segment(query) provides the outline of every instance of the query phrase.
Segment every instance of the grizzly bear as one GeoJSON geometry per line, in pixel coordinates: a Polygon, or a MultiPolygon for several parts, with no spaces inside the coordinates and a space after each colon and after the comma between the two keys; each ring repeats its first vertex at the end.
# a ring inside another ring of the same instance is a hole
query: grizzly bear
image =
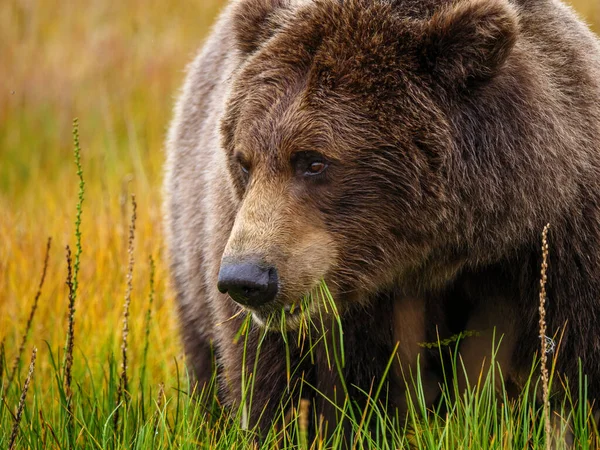
{"type": "MultiPolygon", "coordinates": [[[[467,373],[475,376],[490,350],[487,339],[493,332],[504,337],[499,356],[505,379],[518,386],[527,375],[539,346],[538,311],[541,230],[550,222],[547,297],[548,335],[562,335],[556,370],[570,380],[577,380],[578,358],[589,379],[588,392],[593,399],[600,399],[600,44],[569,8],[556,0],[235,0],[225,9],[199,55],[190,66],[169,133],[165,183],[168,244],[185,351],[198,383],[207,383],[216,367],[220,396],[227,405],[242,405],[245,382],[252,372],[253,397],[243,416],[248,425],[271,423],[286,396],[296,396],[300,379],[325,396],[364,401],[364,393],[388,379],[389,406],[403,408],[407,393],[403,378],[421,359],[428,403],[436,400],[440,369],[420,344],[467,328],[481,331],[479,338],[466,339],[460,348],[467,373]],[[340,347],[343,361],[331,361],[331,354],[318,345],[309,358],[299,332],[308,318],[322,341],[340,347]],[[324,295],[312,295],[312,302],[299,307],[300,300],[320,290],[324,280],[335,302],[327,308],[324,295]],[[400,362],[384,377],[395,348],[400,362]],[[239,330],[249,316],[253,322],[241,338],[239,330]]],[[[327,420],[333,420],[330,403],[313,398],[327,420]]]]}

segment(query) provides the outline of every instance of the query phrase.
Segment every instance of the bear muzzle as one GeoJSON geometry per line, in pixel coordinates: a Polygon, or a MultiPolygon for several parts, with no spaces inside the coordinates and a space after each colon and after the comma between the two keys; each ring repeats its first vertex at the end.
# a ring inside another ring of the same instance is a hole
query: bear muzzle
{"type": "Polygon", "coordinates": [[[274,300],[278,292],[278,285],[279,281],[276,267],[270,267],[255,261],[246,261],[244,262],[224,262],[221,266],[218,276],[217,288],[222,293],[227,293],[236,302],[246,307],[255,308],[268,304],[274,300]]]}

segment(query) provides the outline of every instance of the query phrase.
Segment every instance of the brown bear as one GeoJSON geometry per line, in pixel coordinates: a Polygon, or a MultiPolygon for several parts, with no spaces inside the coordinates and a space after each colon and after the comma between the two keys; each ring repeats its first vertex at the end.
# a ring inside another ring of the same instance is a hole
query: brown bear
{"type": "MultiPolygon", "coordinates": [[[[538,314],[540,234],[546,222],[551,224],[547,312],[548,334],[564,333],[556,369],[571,380],[577,379],[577,357],[581,360],[591,398],[600,399],[600,43],[570,9],[557,0],[237,0],[225,9],[204,47],[190,67],[169,133],[165,183],[168,244],[186,354],[200,384],[212,376],[214,350],[221,397],[230,405],[242,404],[243,382],[252,371],[254,394],[246,412],[248,424],[269,423],[278,412],[279,402],[302,379],[325,395],[359,399],[383,378],[395,347],[403,365],[414,368],[423,342],[435,340],[437,334],[468,328],[504,334],[500,359],[506,378],[518,385],[539,347],[538,314]],[[333,365],[320,346],[309,359],[296,334],[306,318],[321,323],[323,341],[343,345],[344,364],[333,365]],[[338,313],[322,314],[322,296],[302,308],[296,306],[306,294],[318,291],[324,279],[331,292],[338,313]],[[253,324],[242,339],[238,332],[248,314],[253,324]],[[342,322],[343,341],[334,330],[337,318],[342,322]],[[264,328],[278,328],[282,314],[285,330],[264,332],[264,328]]],[[[466,339],[461,350],[469,373],[478,369],[489,347],[466,339]]],[[[429,401],[435,399],[438,368],[422,354],[429,401]]],[[[390,379],[391,405],[403,408],[403,383],[396,366],[390,379]]]]}

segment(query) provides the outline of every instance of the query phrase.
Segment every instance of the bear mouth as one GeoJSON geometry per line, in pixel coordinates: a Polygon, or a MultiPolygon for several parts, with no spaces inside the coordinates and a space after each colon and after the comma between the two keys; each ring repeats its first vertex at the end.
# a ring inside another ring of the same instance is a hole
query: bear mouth
{"type": "Polygon", "coordinates": [[[247,308],[255,323],[262,328],[269,330],[290,331],[301,330],[310,326],[315,326],[315,322],[331,314],[338,315],[337,307],[323,281],[309,289],[307,293],[293,299],[282,299],[257,308],[247,308]]]}
{"type": "Polygon", "coordinates": [[[308,303],[298,301],[283,305],[278,307],[272,308],[253,310],[249,310],[255,323],[256,323],[262,328],[274,331],[280,330],[291,331],[299,329],[303,322],[310,322],[312,315],[312,305],[308,303]]]}
{"type": "Polygon", "coordinates": [[[298,315],[302,313],[302,309],[300,305],[295,302],[290,304],[284,305],[283,310],[285,314],[293,317],[298,315]]]}

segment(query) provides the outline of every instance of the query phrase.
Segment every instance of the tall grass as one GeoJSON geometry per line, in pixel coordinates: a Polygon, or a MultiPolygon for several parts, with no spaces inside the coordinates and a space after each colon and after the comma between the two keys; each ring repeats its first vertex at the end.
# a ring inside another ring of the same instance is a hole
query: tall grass
{"type": "MultiPolygon", "coordinates": [[[[150,336],[160,344],[150,357],[149,371],[163,379],[174,370],[174,357],[179,365],[183,363],[171,293],[167,289],[167,269],[162,257],[160,192],[164,137],[176,93],[184,78],[184,69],[205,36],[224,0],[182,0],[172,3],[150,0],[58,2],[46,1],[0,0],[0,70],[3,88],[0,92],[0,275],[0,330],[5,330],[6,344],[11,363],[36,291],[30,278],[39,271],[45,240],[51,235],[58,249],[71,242],[72,202],[78,191],[78,177],[71,164],[71,129],[73,117],[86,118],[79,131],[85,146],[86,196],[95,200],[86,207],[89,220],[84,220],[80,228],[88,243],[80,266],[81,298],[85,298],[85,313],[78,316],[78,330],[84,337],[75,350],[99,355],[119,348],[120,343],[115,330],[121,322],[121,311],[115,301],[122,296],[128,222],[127,204],[131,191],[136,193],[140,214],[137,231],[138,245],[134,252],[138,262],[134,290],[140,298],[147,298],[150,267],[146,256],[152,254],[156,259],[155,320],[150,336]]],[[[55,326],[55,318],[67,315],[67,306],[62,300],[67,293],[64,277],[66,269],[63,255],[51,254],[44,298],[40,299],[33,331],[40,349],[43,341],[56,342],[66,336],[65,325],[55,326]]],[[[600,31],[600,3],[596,0],[572,0],[574,5],[600,31]]],[[[130,315],[138,317],[146,311],[144,303],[134,301],[130,315]]],[[[144,332],[143,320],[131,324],[133,336],[144,332]]],[[[42,359],[36,370],[43,374],[50,366],[42,359]]],[[[143,349],[131,348],[132,358],[138,358],[143,349]]]]}
{"type": "MultiPolygon", "coordinates": [[[[62,2],[7,0],[0,4],[0,154],[0,448],[8,448],[13,427],[18,422],[15,448],[195,448],[200,441],[207,447],[236,448],[251,441],[251,435],[238,424],[242,412],[223,413],[211,395],[208,412],[191,401],[166,267],[162,253],[160,187],[164,135],[176,91],[183,79],[183,69],[197,48],[224,2],[217,0],[150,1],[62,2]],[[129,218],[127,205],[132,191],[136,193],[139,215],[136,228],[135,267],[131,290],[128,357],[130,402],[119,410],[122,426],[117,434],[113,426],[121,374],[121,324],[127,276],[129,218]],[[72,248],[76,258],[79,249],[73,239],[74,209],[81,189],[80,178],[72,163],[72,117],[81,117],[82,167],[86,177],[86,201],[80,226],[81,247],[76,289],[73,285],[73,266],[59,250],[49,250],[46,264],[44,242],[52,235],[55,249],[72,248]],[[35,373],[21,402],[28,375],[23,361],[33,348],[38,348],[35,373]],[[64,348],[66,335],[75,336],[71,350],[64,348]],[[36,278],[45,270],[43,287],[36,278]],[[71,369],[64,367],[69,354],[71,369]],[[16,421],[21,403],[21,419],[16,421]]],[[[379,406],[370,411],[376,426],[371,435],[361,423],[364,411],[345,411],[362,436],[356,447],[368,448],[375,440],[384,447],[449,448],[456,444],[496,448],[538,446],[543,434],[535,397],[537,377],[518,401],[492,396],[484,384],[442,414],[426,414],[426,406],[416,401],[408,417],[412,432],[396,426],[402,420],[385,416],[379,406]]],[[[596,442],[584,391],[571,396],[565,406],[573,412],[573,425],[579,439],[592,449],[596,442]]],[[[304,445],[302,415],[292,414],[284,430],[273,431],[264,445],[304,445]]],[[[573,0],[596,29],[600,30],[600,5],[594,0],[573,0]]],[[[323,436],[313,445],[320,449],[328,444],[323,436]]],[[[451,384],[446,388],[448,399],[454,396],[451,384]]]]}
{"type": "MultiPolygon", "coordinates": [[[[247,412],[251,407],[255,379],[251,373],[243,382],[245,395],[239,409],[229,410],[220,407],[213,388],[194,393],[186,372],[162,380],[147,376],[148,353],[157,345],[148,339],[155,293],[153,259],[149,258],[151,268],[148,295],[142,358],[131,361],[128,356],[129,310],[136,292],[133,286],[136,203],[133,199],[128,239],[122,243],[127,247],[127,271],[122,283],[125,288],[121,352],[109,352],[91,362],[85,353],[73,354],[75,315],[73,304],[76,275],[71,254],[67,251],[67,274],[69,313],[66,318],[68,342],[61,359],[59,349],[48,343],[37,358],[49,361],[51,379],[33,378],[37,349],[33,349],[32,360],[22,386],[2,377],[2,401],[0,405],[0,448],[198,448],[355,448],[400,449],[475,448],[479,449],[546,448],[552,440],[555,448],[566,448],[567,426],[579,448],[594,448],[600,444],[585,393],[585,378],[581,376],[579,394],[572,397],[568,388],[563,406],[555,402],[557,413],[568,420],[550,432],[547,428],[546,402],[539,403],[540,389],[547,396],[548,374],[540,381],[538,361],[533,361],[531,373],[520,397],[510,398],[500,378],[502,373],[495,360],[499,344],[492,343],[490,369],[481,373],[476,383],[463,392],[456,381],[462,368],[456,350],[460,341],[471,336],[458,336],[457,341],[437,342],[441,358],[452,357],[452,363],[441,385],[442,399],[436,408],[426,404],[419,370],[406,386],[418,395],[409,398],[407,417],[401,417],[389,410],[384,380],[363,393],[367,403],[362,406],[348,398],[345,384],[341,402],[336,402],[340,420],[326,433],[310,433],[309,420],[319,423],[319,418],[306,400],[290,405],[284,395],[281,400],[280,419],[269,431],[248,429],[247,412]],[[120,353],[121,365],[114,357],[120,353]]],[[[300,328],[308,350],[317,345],[326,345],[332,367],[342,368],[345,364],[342,323],[334,301],[326,285],[322,285],[298,306],[305,309],[317,305],[320,310],[300,328]],[[331,330],[320,329],[327,320],[335,325],[331,330]],[[313,342],[309,329],[314,329],[316,338],[313,342]],[[324,337],[330,331],[332,339],[324,337]]],[[[87,242],[77,230],[81,225],[83,190],[82,167],[78,163],[80,194],[76,202],[75,244],[84,255],[87,242]]],[[[544,298],[548,248],[545,228],[543,238],[543,262],[539,298],[544,298]]],[[[239,339],[247,339],[251,320],[249,315],[239,333],[239,339]]],[[[76,160],[81,161],[81,149],[75,133],[76,160]]],[[[17,364],[15,380],[21,380],[21,370],[17,364]]],[[[85,306],[78,307],[78,317],[84,314],[85,306]]],[[[544,305],[541,301],[540,312],[543,323],[544,305]]],[[[24,328],[27,336],[32,321],[24,328]]],[[[395,362],[392,353],[388,369],[395,362]]],[[[85,305],[84,297],[80,296],[79,303],[85,305]]],[[[43,274],[49,269],[45,262],[43,274]]],[[[542,324],[542,343],[545,337],[542,324]]]]}

